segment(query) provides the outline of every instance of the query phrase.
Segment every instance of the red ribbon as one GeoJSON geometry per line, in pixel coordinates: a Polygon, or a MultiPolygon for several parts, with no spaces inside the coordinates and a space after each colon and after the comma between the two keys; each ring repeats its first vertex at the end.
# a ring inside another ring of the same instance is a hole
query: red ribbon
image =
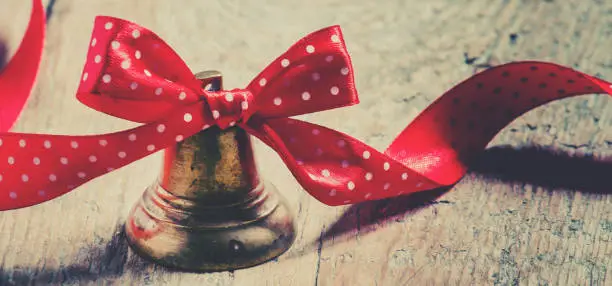
{"type": "Polygon", "coordinates": [[[10,130],[18,119],[33,88],[38,72],[39,66],[41,61],[45,34],[45,14],[41,0],[32,0],[33,6],[31,13],[31,18],[19,47],[12,59],[4,68],[0,74],[0,132],[6,132],[10,130]]]}
{"type": "Polygon", "coordinates": [[[5,210],[29,206],[53,199],[95,178],[169,146],[213,125],[225,128],[234,125],[241,127],[267,144],[277,152],[300,184],[315,198],[328,205],[338,205],[385,198],[452,185],[465,174],[469,160],[483,150],[496,133],[518,116],[538,106],[554,100],[584,94],[611,92],[609,83],[566,67],[544,62],[518,62],[491,68],[466,80],[443,95],[418,116],[395,140],[383,154],[347,135],[321,126],[287,117],[351,105],[358,103],[351,62],[339,27],[333,26],[313,33],[300,40],[263,70],[245,89],[212,92],[201,89],[201,84],[175,52],[154,33],[133,23],[110,17],[97,17],[83,74],[77,96],[81,102],[99,111],[128,120],[143,123],[140,127],[115,133],[86,136],[73,136],[1,133],[0,162],[0,209],[5,210]]]}

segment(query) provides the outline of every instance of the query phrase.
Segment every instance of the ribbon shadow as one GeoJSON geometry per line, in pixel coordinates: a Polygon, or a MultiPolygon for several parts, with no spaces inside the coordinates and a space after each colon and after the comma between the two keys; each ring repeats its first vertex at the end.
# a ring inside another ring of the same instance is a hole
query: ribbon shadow
{"type": "Polygon", "coordinates": [[[612,157],[595,158],[591,155],[575,156],[549,149],[530,147],[519,148],[503,147],[496,147],[487,150],[475,161],[470,165],[471,172],[481,175],[486,178],[493,178],[512,183],[526,183],[552,190],[565,190],[595,194],[608,194],[612,193],[610,174],[612,174],[612,157]]]}
{"type": "Polygon", "coordinates": [[[1,38],[0,40],[0,73],[1,73],[7,63],[8,59],[8,49],[6,43],[1,38]]]}
{"type": "MultiPolygon", "coordinates": [[[[531,147],[520,148],[500,147],[494,147],[485,151],[470,164],[470,173],[479,175],[485,179],[497,179],[505,182],[530,184],[552,190],[569,190],[586,193],[597,194],[608,194],[612,193],[610,185],[610,174],[612,174],[612,158],[595,159],[591,156],[574,156],[554,150],[531,147]]],[[[332,240],[341,241],[351,234],[366,234],[389,222],[396,221],[403,221],[406,216],[428,206],[439,204],[453,204],[449,201],[438,199],[450,189],[450,187],[384,200],[366,202],[354,205],[347,209],[341,217],[324,232],[320,236],[318,241],[312,242],[303,249],[287,254],[287,259],[296,258],[304,254],[320,250],[324,243],[332,240]]]]}

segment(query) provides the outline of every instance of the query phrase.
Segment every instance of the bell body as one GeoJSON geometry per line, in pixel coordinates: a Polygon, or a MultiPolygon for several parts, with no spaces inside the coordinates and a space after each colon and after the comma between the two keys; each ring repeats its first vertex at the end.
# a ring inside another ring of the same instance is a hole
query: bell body
{"type": "MultiPolygon", "coordinates": [[[[130,212],[126,225],[126,234],[132,248],[142,256],[162,265],[190,271],[222,271],[250,267],[274,259],[289,249],[295,239],[295,227],[292,214],[274,187],[260,178],[255,165],[250,137],[242,128],[234,127],[224,130],[215,127],[211,127],[165,150],[162,174],[155,183],[150,186],[130,212]]],[[[197,75],[205,86],[208,82],[213,90],[221,88],[221,75],[215,72],[205,72],[197,75]]]]}

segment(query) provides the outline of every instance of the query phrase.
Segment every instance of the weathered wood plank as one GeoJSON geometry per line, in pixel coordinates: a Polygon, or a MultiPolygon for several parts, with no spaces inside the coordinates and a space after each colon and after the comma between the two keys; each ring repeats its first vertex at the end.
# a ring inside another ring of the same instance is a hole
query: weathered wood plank
{"type": "MultiPolygon", "coordinates": [[[[396,200],[390,204],[374,203],[351,207],[325,207],[304,193],[272,151],[258,143],[255,147],[262,174],[274,182],[295,209],[300,233],[294,247],[277,261],[233,273],[195,274],[171,272],[141,260],[130,251],[120,231],[128,210],[159,171],[160,154],[145,159],[96,180],[55,201],[34,207],[0,214],[0,246],[2,250],[0,285],[23,285],[29,282],[84,285],[101,283],[119,285],[490,285],[607,285],[611,276],[612,215],[606,206],[612,201],[605,176],[611,167],[601,161],[610,154],[608,146],[612,139],[609,97],[592,95],[553,103],[526,114],[503,131],[490,146],[538,146],[551,148],[573,156],[593,155],[600,163],[555,157],[547,153],[505,150],[487,152],[475,170],[448,193],[427,194],[396,200]],[[509,168],[503,173],[519,182],[494,178],[497,160],[509,168]],[[585,178],[559,178],[554,174],[567,174],[574,170],[585,178]]],[[[104,14],[129,19],[153,30],[174,47],[193,70],[218,69],[224,72],[226,87],[243,87],[258,71],[301,36],[330,24],[341,24],[355,65],[361,105],[302,117],[344,131],[382,150],[413,117],[444,91],[473,73],[474,65],[465,65],[463,53],[476,58],[475,65],[525,59],[551,60],[612,79],[608,51],[612,3],[601,1],[487,1],[483,0],[387,1],[383,4],[372,1],[267,1],[265,5],[256,1],[92,1],[58,0],[49,24],[45,59],[37,89],[16,131],[76,134],[117,131],[134,125],[87,109],[74,99],[95,14],[104,14]]],[[[0,32],[8,39],[9,51],[18,45],[30,8],[20,0],[4,0],[0,12],[0,32]]]]}

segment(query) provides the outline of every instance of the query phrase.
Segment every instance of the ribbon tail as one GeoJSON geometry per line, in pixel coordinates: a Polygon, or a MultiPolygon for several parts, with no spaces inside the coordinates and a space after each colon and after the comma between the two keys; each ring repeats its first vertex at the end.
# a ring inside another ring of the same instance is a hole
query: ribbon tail
{"type": "Polygon", "coordinates": [[[311,123],[285,118],[249,121],[245,129],[274,149],[281,157],[301,185],[318,200],[328,205],[339,205],[386,198],[453,185],[464,176],[471,160],[483,151],[496,134],[519,116],[539,106],[555,100],[586,94],[603,93],[612,94],[610,83],[563,66],[541,62],[518,62],[492,68],[467,79],[444,94],[419,115],[393,142],[384,154],[345,134],[311,123]]]}
{"type": "Polygon", "coordinates": [[[42,58],[45,33],[45,15],[42,2],[39,0],[32,0],[32,6],[31,17],[24,36],[18,49],[13,57],[4,69],[0,75],[0,132],[5,132],[11,129],[19,117],[30,95],[35,83],[42,58]]]}
{"type": "Polygon", "coordinates": [[[259,121],[255,120],[249,122],[244,128],[251,134],[257,137],[277,152],[299,183],[314,197],[323,203],[331,206],[356,203],[369,200],[387,198],[440,187],[441,186],[410,168],[395,161],[388,156],[347,135],[325,127],[303,121],[286,118],[278,118],[259,121]]]}
{"type": "Polygon", "coordinates": [[[0,211],[27,207],[48,201],[67,193],[88,182],[104,174],[120,168],[171,145],[200,131],[205,123],[201,111],[202,105],[198,103],[187,106],[162,120],[119,132],[105,134],[82,136],[48,135],[15,133],[0,133],[0,211]]]}
{"type": "Polygon", "coordinates": [[[612,94],[610,83],[569,68],[550,63],[526,61],[507,64],[488,69],[467,79],[444,94],[419,115],[411,124],[404,129],[384,153],[402,164],[413,167],[416,171],[442,185],[452,185],[462,178],[468,169],[470,162],[484,150],[497,133],[521,115],[549,102],[574,96],[599,93],[612,94]]]}

